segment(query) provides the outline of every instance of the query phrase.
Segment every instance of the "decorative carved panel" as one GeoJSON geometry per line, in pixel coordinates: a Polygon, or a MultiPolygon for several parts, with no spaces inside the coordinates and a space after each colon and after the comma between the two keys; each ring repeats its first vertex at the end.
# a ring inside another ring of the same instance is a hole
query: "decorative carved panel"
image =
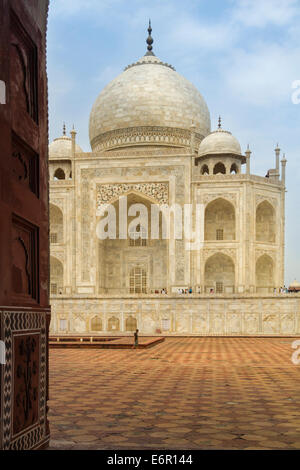
{"type": "Polygon", "coordinates": [[[47,364],[46,359],[47,349],[46,312],[0,311],[0,321],[2,334],[6,345],[6,363],[3,367],[3,419],[2,423],[3,441],[3,450],[20,450],[30,449],[44,440],[48,432],[46,419],[47,391],[46,387],[47,379],[47,364]]]}
{"type": "Polygon", "coordinates": [[[205,205],[214,200],[220,198],[227,200],[235,206],[236,206],[237,194],[235,193],[211,193],[209,194],[204,194],[202,200],[205,205]]]}
{"type": "Polygon", "coordinates": [[[38,229],[37,227],[15,215],[13,215],[12,226],[12,288],[14,295],[19,297],[25,300],[26,297],[38,301],[39,296],[38,275],[38,229]]]}
{"type": "Polygon", "coordinates": [[[11,11],[11,16],[10,55],[10,92],[12,100],[16,101],[20,107],[25,109],[34,121],[38,123],[38,110],[37,87],[37,50],[36,46],[26,31],[13,11],[11,11]]]}
{"type": "Polygon", "coordinates": [[[29,334],[13,334],[14,349],[14,393],[13,436],[28,428],[35,425],[38,421],[39,417],[39,374],[40,334],[29,334]]]}
{"type": "MultiPolygon", "coordinates": [[[[158,146],[162,145],[167,146],[178,146],[180,151],[181,151],[180,147],[190,147],[191,139],[191,132],[186,129],[161,127],[157,126],[139,126],[137,127],[130,127],[106,132],[94,138],[91,144],[94,152],[97,152],[114,148],[143,145],[153,145],[158,146]]],[[[203,138],[202,134],[196,133],[194,135],[194,142],[197,147],[203,138]]]]}
{"type": "Polygon", "coordinates": [[[265,201],[269,202],[275,209],[277,206],[277,199],[272,197],[267,196],[263,194],[257,194],[256,197],[256,206],[258,206],[261,202],[265,201]]]}
{"type": "Polygon", "coordinates": [[[256,250],[255,252],[255,256],[256,262],[261,256],[266,255],[272,258],[275,263],[276,259],[276,252],[272,250],[256,250]]]}
{"type": "Polygon", "coordinates": [[[129,192],[133,190],[146,195],[153,199],[160,204],[167,204],[169,199],[168,192],[168,183],[161,182],[157,183],[130,183],[108,184],[102,184],[97,186],[97,208],[102,204],[106,204],[118,197],[129,192]]]}
{"type": "Polygon", "coordinates": [[[209,258],[215,254],[223,254],[229,256],[235,263],[236,257],[236,249],[230,249],[226,248],[222,249],[214,248],[216,249],[211,248],[213,249],[203,249],[202,252],[202,259],[204,263],[208,258],[209,258]]]}
{"type": "Polygon", "coordinates": [[[37,196],[39,196],[39,177],[38,179],[39,171],[38,166],[39,160],[38,155],[15,134],[13,132],[12,137],[12,161],[13,159],[12,169],[14,176],[19,182],[24,184],[37,196]]]}

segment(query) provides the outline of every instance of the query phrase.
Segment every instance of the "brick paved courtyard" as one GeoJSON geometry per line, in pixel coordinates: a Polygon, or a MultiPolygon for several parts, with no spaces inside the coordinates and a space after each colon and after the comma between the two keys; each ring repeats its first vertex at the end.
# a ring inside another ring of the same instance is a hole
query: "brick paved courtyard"
{"type": "Polygon", "coordinates": [[[81,449],[300,449],[300,367],[291,363],[292,347],[292,338],[207,338],[168,338],[162,343],[148,350],[50,350],[50,402],[51,448],[81,449]]]}

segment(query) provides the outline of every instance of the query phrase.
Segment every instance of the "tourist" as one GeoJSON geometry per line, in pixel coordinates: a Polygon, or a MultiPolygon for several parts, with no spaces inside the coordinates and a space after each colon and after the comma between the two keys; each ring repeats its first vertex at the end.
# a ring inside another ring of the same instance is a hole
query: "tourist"
{"type": "Polygon", "coordinates": [[[132,348],[134,348],[138,347],[138,334],[139,330],[137,328],[134,334],[134,344],[132,348]]]}

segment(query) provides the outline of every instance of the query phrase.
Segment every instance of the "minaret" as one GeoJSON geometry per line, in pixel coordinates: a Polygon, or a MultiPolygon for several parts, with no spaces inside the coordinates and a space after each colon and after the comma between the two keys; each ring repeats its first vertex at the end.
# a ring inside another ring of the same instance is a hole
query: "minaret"
{"type": "Polygon", "coordinates": [[[250,150],[249,145],[248,143],[247,149],[245,153],[246,157],[246,174],[249,175],[250,175],[250,157],[252,152],[250,150]]]}
{"type": "Polygon", "coordinates": [[[76,134],[77,134],[74,128],[74,124],[73,123],[73,127],[70,133],[71,134],[72,144],[72,157],[76,156],[75,155],[76,147],[76,134]]]}
{"type": "Polygon", "coordinates": [[[286,165],[287,161],[285,157],[285,154],[283,154],[283,159],[281,161],[281,180],[284,186],[285,186],[286,174],[286,165]]]}
{"type": "Polygon", "coordinates": [[[280,157],[280,149],[278,143],[277,144],[277,145],[275,149],[276,161],[276,177],[279,181],[280,173],[279,165],[280,157]]]}

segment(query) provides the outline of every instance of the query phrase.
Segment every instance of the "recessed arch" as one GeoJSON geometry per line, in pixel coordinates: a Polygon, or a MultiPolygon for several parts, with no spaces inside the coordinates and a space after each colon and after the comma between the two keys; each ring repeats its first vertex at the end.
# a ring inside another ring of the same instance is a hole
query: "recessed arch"
{"type": "Polygon", "coordinates": [[[125,327],[126,331],[135,331],[137,328],[137,319],[131,315],[126,318],[125,327]]]}
{"type": "Polygon", "coordinates": [[[238,167],[236,163],[232,163],[231,167],[230,168],[230,174],[238,174],[239,172],[239,171],[238,167]]]}
{"type": "Polygon", "coordinates": [[[226,169],[225,165],[221,162],[218,162],[214,167],[213,172],[213,174],[226,174],[226,169]]]}
{"type": "Polygon", "coordinates": [[[209,172],[209,168],[207,164],[204,164],[201,168],[201,172],[200,170],[201,175],[205,175],[207,174],[208,176],[209,172]]]}
{"type": "Polygon", "coordinates": [[[59,168],[55,170],[54,175],[54,179],[61,180],[65,180],[65,173],[63,169],[61,168],[59,168]]]}
{"type": "Polygon", "coordinates": [[[102,331],[103,327],[102,326],[102,319],[98,316],[94,316],[91,320],[91,331],[102,331]]]}
{"type": "Polygon", "coordinates": [[[271,292],[274,287],[274,263],[272,258],[268,254],[264,254],[257,259],[256,264],[256,288],[257,292],[267,292],[265,293],[271,292]]]}
{"type": "Polygon", "coordinates": [[[56,258],[52,256],[50,258],[50,293],[53,295],[63,294],[63,280],[64,270],[62,262],[56,258]]]}
{"type": "Polygon", "coordinates": [[[60,208],[54,204],[50,204],[49,213],[50,211],[50,242],[53,243],[62,243],[63,241],[63,214],[60,208]]]}
{"type": "Polygon", "coordinates": [[[235,214],[235,208],[230,202],[223,198],[217,198],[209,203],[206,207],[205,212],[205,240],[235,240],[236,236],[235,231],[236,233],[235,225],[236,227],[235,214]]]}
{"type": "Polygon", "coordinates": [[[167,224],[167,217],[160,211],[152,227],[157,228],[156,238],[151,232],[153,220],[151,214],[153,200],[144,194],[133,191],[121,195],[126,197],[121,204],[118,198],[111,202],[115,210],[116,230],[116,238],[114,239],[100,237],[98,241],[98,259],[97,280],[99,293],[113,293],[117,295],[135,293],[145,293],[145,283],[141,290],[132,278],[136,277],[137,282],[138,275],[134,276],[130,275],[131,268],[140,265],[147,274],[141,278],[146,279],[146,289],[148,293],[168,286],[168,250],[169,240],[164,235],[167,224]],[[120,218],[120,213],[127,198],[127,206],[123,207],[126,212],[124,220],[127,216],[127,227],[119,224],[120,218]],[[145,217],[140,217],[138,206],[133,207],[137,203],[147,209],[145,217]],[[137,238],[132,238],[128,235],[136,234],[137,238]],[[134,285],[129,285],[131,279],[134,285]]]}
{"type": "Polygon", "coordinates": [[[214,293],[233,293],[235,284],[235,266],[233,261],[231,257],[220,252],[215,254],[208,258],[205,264],[205,287],[206,293],[213,289],[214,293]]]}
{"type": "Polygon", "coordinates": [[[258,205],[256,209],[256,241],[271,243],[275,243],[275,210],[273,206],[269,202],[265,200],[258,205]]]}
{"type": "Polygon", "coordinates": [[[119,331],[120,329],[120,321],[118,317],[113,316],[108,319],[108,331],[119,331]]]}

